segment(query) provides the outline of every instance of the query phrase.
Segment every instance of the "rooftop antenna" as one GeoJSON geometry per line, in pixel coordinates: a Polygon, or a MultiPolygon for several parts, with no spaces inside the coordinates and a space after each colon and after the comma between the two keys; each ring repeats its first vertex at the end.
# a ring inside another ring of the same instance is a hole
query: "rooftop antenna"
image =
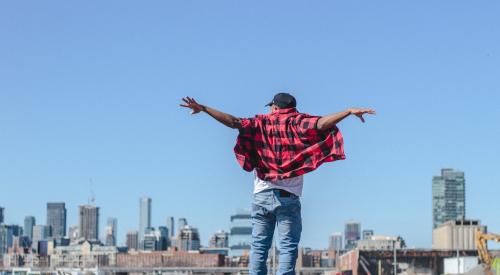
{"type": "Polygon", "coordinates": [[[93,205],[95,202],[95,194],[92,187],[93,183],[93,182],[92,178],[89,179],[90,185],[90,197],[88,201],[89,206],[90,205],[93,205]]]}

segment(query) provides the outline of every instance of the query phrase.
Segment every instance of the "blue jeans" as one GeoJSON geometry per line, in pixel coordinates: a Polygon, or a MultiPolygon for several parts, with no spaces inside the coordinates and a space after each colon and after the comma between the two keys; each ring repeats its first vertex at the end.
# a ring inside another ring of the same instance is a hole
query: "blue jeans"
{"type": "Polygon", "coordinates": [[[267,275],[267,263],[268,253],[272,243],[275,227],[277,224],[278,230],[279,267],[278,274],[295,274],[295,266],[298,254],[298,246],[300,239],[302,229],[300,197],[292,194],[290,197],[280,196],[279,189],[269,189],[256,194],[255,193],[252,208],[252,238],[250,256],[249,271],[251,275],[267,275]]]}

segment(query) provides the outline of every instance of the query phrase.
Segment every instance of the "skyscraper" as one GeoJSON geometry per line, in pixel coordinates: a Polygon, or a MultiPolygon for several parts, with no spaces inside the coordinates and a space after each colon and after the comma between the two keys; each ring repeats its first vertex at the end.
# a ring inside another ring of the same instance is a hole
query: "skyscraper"
{"type": "Polygon", "coordinates": [[[360,241],[361,229],[361,224],[358,222],[352,221],[345,223],[345,232],[344,230],[345,238],[345,249],[347,250],[351,250],[355,248],[356,247],[356,243],[359,239],[360,241]]]}
{"type": "Polygon", "coordinates": [[[127,233],[126,242],[126,246],[127,246],[129,250],[138,250],[138,231],[130,231],[127,233]]]}
{"type": "Polygon", "coordinates": [[[38,248],[38,242],[46,240],[50,237],[50,227],[46,225],[35,225],[33,228],[33,232],[32,247],[36,249],[38,248]]]}
{"type": "Polygon", "coordinates": [[[250,210],[238,210],[235,215],[230,216],[231,224],[229,239],[230,255],[232,257],[239,257],[247,253],[250,249],[252,230],[252,226],[251,215],[250,210]]]}
{"type": "Polygon", "coordinates": [[[2,207],[0,207],[0,224],[4,223],[4,208],[2,207]]]}
{"type": "Polygon", "coordinates": [[[62,238],[66,236],[66,220],[67,212],[65,207],[65,203],[47,203],[47,226],[49,226],[51,231],[50,236],[54,238],[62,238]]]}
{"type": "Polygon", "coordinates": [[[451,169],[441,169],[441,176],[434,176],[433,179],[432,189],[433,197],[433,228],[436,228],[443,223],[450,220],[461,220],[465,218],[466,211],[465,206],[465,181],[464,172],[458,171],[451,169]]]}
{"type": "Polygon", "coordinates": [[[91,205],[81,205],[79,208],[79,234],[80,238],[87,240],[98,240],[99,232],[99,207],[91,205]]]}
{"type": "Polygon", "coordinates": [[[332,251],[338,251],[343,250],[343,246],[342,242],[343,240],[342,233],[338,232],[336,232],[331,235],[329,239],[329,250],[332,251]]]}
{"type": "Polygon", "coordinates": [[[180,247],[178,248],[182,251],[190,251],[199,250],[200,246],[200,240],[199,236],[198,229],[187,225],[181,231],[179,237],[180,247]]]}
{"type": "Polygon", "coordinates": [[[181,231],[185,226],[189,225],[188,224],[187,219],[185,218],[179,218],[178,221],[178,227],[177,231],[179,235],[181,231]]]}
{"type": "Polygon", "coordinates": [[[26,236],[31,240],[33,240],[33,229],[36,224],[36,220],[35,217],[31,216],[26,216],[24,220],[24,228],[23,232],[24,236],[26,236]]]}
{"type": "Polygon", "coordinates": [[[167,250],[167,249],[169,245],[169,232],[168,227],[163,226],[159,226],[161,227],[158,227],[159,237],[157,249],[161,251],[163,250],[167,250]]]}
{"type": "Polygon", "coordinates": [[[228,248],[229,246],[229,234],[223,230],[219,230],[212,236],[209,242],[209,247],[214,248],[228,248]]]}
{"type": "Polygon", "coordinates": [[[142,248],[142,242],[143,242],[146,229],[151,227],[151,206],[152,202],[151,198],[147,197],[144,197],[140,199],[140,203],[139,224],[139,231],[138,229],[139,237],[138,235],[140,247],[141,246],[142,248]]]}
{"type": "Polygon", "coordinates": [[[117,220],[118,219],[111,217],[107,219],[107,224],[105,232],[105,241],[106,245],[111,246],[116,246],[117,240],[117,220]]]}
{"type": "Polygon", "coordinates": [[[154,251],[158,250],[159,240],[159,231],[154,230],[154,228],[148,228],[145,232],[143,240],[142,249],[142,250],[147,251],[154,251]]]}
{"type": "Polygon", "coordinates": [[[12,225],[0,224],[0,258],[2,258],[5,253],[7,253],[8,248],[12,246],[14,241],[14,237],[18,237],[21,236],[22,232],[22,228],[20,226],[16,225],[12,225]]]}
{"type": "Polygon", "coordinates": [[[174,232],[175,228],[174,217],[171,216],[167,218],[167,226],[169,233],[169,238],[173,238],[175,235],[175,230],[174,232]]]}

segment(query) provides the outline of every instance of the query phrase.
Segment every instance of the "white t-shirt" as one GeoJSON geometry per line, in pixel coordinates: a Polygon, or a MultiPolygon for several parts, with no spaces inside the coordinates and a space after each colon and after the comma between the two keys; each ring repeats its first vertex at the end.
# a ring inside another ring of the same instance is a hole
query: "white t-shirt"
{"type": "Polygon", "coordinates": [[[302,196],[303,182],[303,175],[291,178],[281,180],[273,181],[265,181],[259,178],[255,174],[254,185],[254,194],[270,189],[282,189],[294,194],[298,196],[302,196]]]}

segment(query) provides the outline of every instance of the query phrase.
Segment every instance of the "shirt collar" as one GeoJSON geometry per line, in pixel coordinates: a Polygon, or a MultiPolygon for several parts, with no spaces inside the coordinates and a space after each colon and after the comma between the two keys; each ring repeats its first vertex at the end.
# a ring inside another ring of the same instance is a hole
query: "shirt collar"
{"type": "Polygon", "coordinates": [[[280,109],[277,109],[277,110],[272,113],[274,114],[285,114],[290,113],[297,112],[296,108],[294,107],[290,108],[280,109]]]}

